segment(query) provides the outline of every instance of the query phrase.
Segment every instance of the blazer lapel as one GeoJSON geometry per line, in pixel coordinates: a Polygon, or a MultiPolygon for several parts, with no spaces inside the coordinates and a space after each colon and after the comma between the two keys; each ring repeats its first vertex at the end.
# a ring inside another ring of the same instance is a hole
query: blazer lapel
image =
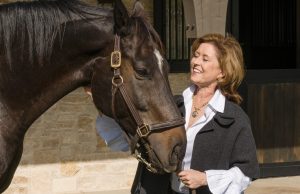
{"type": "MultiPolygon", "coordinates": [[[[201,133],[207,132],[209,131],[213,131],[213,130],[221,127],[222,128],[227,128],[235,122],[234,117],[233,109],[232,107],[233,105],[226,98],[225,103],[225,108],[224,113],[218,112],[216,112],[216,113],[212,120],[211,120],[198,132],[201,133]]],[[[175,100],[177,105],[183,117],[184,115],[185,117],[185,109],[183,101],[183,97],[182,95],[178,95],[174,98],[175,100]]]]}
{"type": "Polygon", "coordinates": [[[225,104],[225,108],[224,113],[218,112],[216,112],[216,113],[212,119],[198,132],[201,133],[202,133],[215,130],[216,129],[223,128],[227,128],[232,125],[235,121],[233,114],[232,109],[230,102],[226,99],[225,104]]]}

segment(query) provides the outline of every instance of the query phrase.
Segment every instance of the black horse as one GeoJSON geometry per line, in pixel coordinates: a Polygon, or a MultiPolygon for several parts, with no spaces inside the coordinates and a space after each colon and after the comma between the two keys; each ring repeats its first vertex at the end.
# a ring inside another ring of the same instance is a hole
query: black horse
{"type": "Polygon", "coordinates": [[[144,162],[150,170],[158,173],[176,171],[185,151],[185,132],[182,126],[183,122],[172,96],[167,77],[168,65],[162,55],[162,45],[157,34],[145,18],[141,4],[136,2],[132,15],[129,15],[123,3],[119,0],[115,1],[113,9],[93,7],[76,0],[41,0],[30,2],[17,2],[0,6],[0,194],[8,187],[22,155],[24,135],[32,123],[51,106],[68,93],[81,86],[91,87],[94,102],[97,108],[107,115],[115,118],[126,132],[132,141],[132,151],[137,155],[138,159],[144,162]]]}

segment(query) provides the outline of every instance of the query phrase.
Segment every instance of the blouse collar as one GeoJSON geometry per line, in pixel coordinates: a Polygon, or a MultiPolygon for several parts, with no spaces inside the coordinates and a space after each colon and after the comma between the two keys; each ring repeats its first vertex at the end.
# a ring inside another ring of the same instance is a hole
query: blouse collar
{"type": "MultiPolygon", "coordinates": [[[[208,107],[214,111],[215,112],[217,112],[224,113],[225,103],[225,97],[221,92],[219,89],[217,89],[214,94],[213,96],[208,103],[208,107]]],[[[186,104],[191,103],[193,99],[193,95],[196,88],[197,87],[193,84],[185,90],[183,91],[184,103],[186,104]]]]}

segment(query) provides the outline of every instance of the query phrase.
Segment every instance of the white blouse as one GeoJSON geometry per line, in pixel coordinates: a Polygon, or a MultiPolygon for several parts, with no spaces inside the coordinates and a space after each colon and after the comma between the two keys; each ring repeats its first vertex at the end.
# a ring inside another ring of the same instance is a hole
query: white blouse
{"type": "MultiPolygon", "coordinates": [[[[185,107],[185,118],[186,124],[185,124],[187,139],[187,144],[185,156],[183,160],[183,164],[182,169],[190,169],[194,141],[197,134],[214,116],[218,112],[224,113],[225,103],[225,98],[219,90],[217,90],[205,109],[204,111],[204,115],[195,122],[192,126],[188,128],[189,119],[191,114],[193,94],[195,89],[195,85],[192,85],[183,92],[184,101],[185,107]]],[[[250,178],[244,175],[238,167],[234,167],[228,170],[209,170],[205,171],[207,176],[208,187],[213,194],[240,194],[248,187],[251,182],[250,178]]],[[[188,188],[186,188],[175,173],[172,173],[171,184],[174,191],[180,193],[189,194],[188,188]]]]}

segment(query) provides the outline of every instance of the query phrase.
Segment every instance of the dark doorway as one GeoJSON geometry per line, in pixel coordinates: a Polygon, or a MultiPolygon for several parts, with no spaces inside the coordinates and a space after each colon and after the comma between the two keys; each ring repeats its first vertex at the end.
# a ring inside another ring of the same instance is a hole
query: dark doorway
{"type": "Polygon", "coordinates": [[[257,147],[258,159],[260,163],[261,177],[284,176],[300,175],[300,166],[299,137],[300,130],[299,115],[299,102],[300,70],[297,64],[297,46],[297,0],[291,0],[287,1],[281,0],[230,0],[231,14],[231,31],[239,40],[242,46],[247,70],[245,80],[240,88],[244,99],[243,107],[249,116],[251,121],[253,134],[254,135],[257,147]]]}
{"type": "Polygon", "coordinates": [[[244,0],[239,2],[239,40],[243,48],[245,56],[245,64],[248,69],[292,69],[297,67],[297,59],[296,52],[297,48],[296,21],[296,0],[244,0]]]}

